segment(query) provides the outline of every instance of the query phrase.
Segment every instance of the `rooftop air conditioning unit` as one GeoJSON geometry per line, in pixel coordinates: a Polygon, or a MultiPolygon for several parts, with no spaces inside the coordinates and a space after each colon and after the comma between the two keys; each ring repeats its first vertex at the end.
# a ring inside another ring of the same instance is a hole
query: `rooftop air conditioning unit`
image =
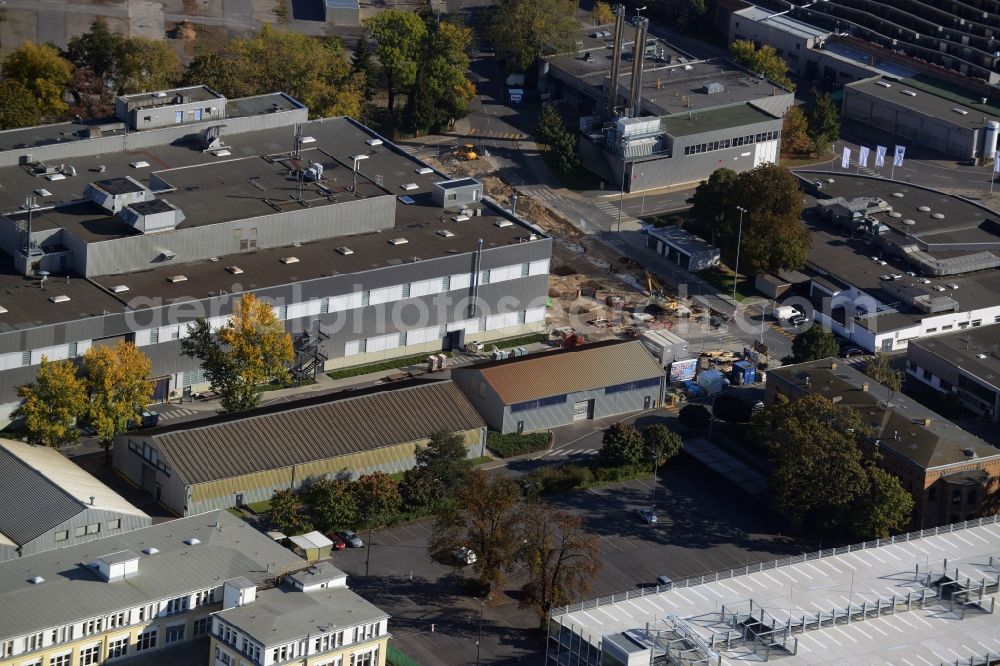
{"type": "Polygon", "coordinates": [[[406,183],[401,185],[401,188],[406,191],[410,191],[418,189],[420,187],[415,183],[406,183]]]}
{"type": "Polygon", "coordinates": [[[428,167],[420,167],[415,170],[417,174],[424,175],[433,173],[433,169],[428,167]]]}
{"type": "Polygon", "coordinates": [[[508,220],[500,220],[495,223],[496,227],[503,228],[513,226],[513,222],[512,222],[508,220]]]}
{"type": "Polygon", "coordinates": [[[291,264],[298,263],[299,261],[298,257],[293,256],[289,256],[289,257],[282,258],[281,261],[284,264],[291,264]]]}
{"type": "Polygon", "coordinates": [[[71,300],[69,296],[63,295],[52,296],[49,300],[53,303],[58,303],[67,302],[71,300]]]}
{"type": "Polygon", "coordinates": [[[455,234],[447,229],[437,230],[437,234],[443,237],[448,238],[453,237],[455,234]]]}
{"type": "Polygon", "coordinates": [[[366,139],[366,144],[370,146],[376,146],[383,145],[383,141],[380,139],[376,138],[372,138],[367,140],[366,139]]]}
{"type": "Polygon", "coordinates": [[[172,283],[177,283],[187,281],[187,277],[183,275],[173,275],[175,276],[168,277],[167,280],[172,283]]]}
{"type": "Polygon", "coordinates": [[[354,254],[354,251],[350,248],[346,246],[340,246],[336,248],[337,252],[345,256],[354,254]]]}
{"type": "Polygon", "coordinates": [[[237,275],[242,274],[244,271],[239,266],[234,265],[226,267],[226,271],[232,274],[237,275]]]}
{"type": "Polygon", "coordinates": [[[408,243],[408,239],[401,237],[390,239],[389,243],[394,246],[402,245],[408,243]]]}
{"type": "Polygon", "coordinates": [[[129,291],[129,287],[126,285],[116,285],[111,288],[112,293],[121,293],[129,291]]]}

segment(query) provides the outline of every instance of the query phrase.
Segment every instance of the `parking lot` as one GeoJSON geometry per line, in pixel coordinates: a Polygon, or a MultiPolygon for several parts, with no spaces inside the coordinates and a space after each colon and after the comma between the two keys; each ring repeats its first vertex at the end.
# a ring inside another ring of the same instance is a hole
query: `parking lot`
{"type": "MultiPolygon", "coordinates": [[[[557,506],[585,516],[589,531],[599,537],[603,566],[586,598],[653,584],[659,574],[678,579],[806,551],[811,547],[780,535],[778,528],[746,496],[683,455],[661,471],[656,494],[657,526],[647,526],[638,516],[637,509],[650,505],[650,478],[551,498],[557,506]]],[[[470,568],[459,570],[432,560],[425,550],[433,522],[425,519],[362,536],[374,547],[335,552],[332,563],[349,573],[349,586],[392,615],[390,626],[397,647],[427,666],[475,663],[482,610],[481,662],[493,664],[542,664],[543,643],[539,634],[530,631],[539,624],[535,613],[517,607],[517,592],[524,579],[514,572],[500,600],[483,605],[469,591],[470,568]],[[366,561],[370,554],[370,575],[365,577],[366,561]]]]}

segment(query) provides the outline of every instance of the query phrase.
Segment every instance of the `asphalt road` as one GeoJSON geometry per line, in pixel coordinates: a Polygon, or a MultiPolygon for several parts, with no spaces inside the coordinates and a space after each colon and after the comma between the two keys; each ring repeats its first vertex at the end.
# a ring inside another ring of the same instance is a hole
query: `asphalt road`
{"type": "MultiPolygon", "coordinates": [[[[783,537],[764,511],[698,464],[682,456],[663,467],[657,481],[656,500],[657,526],[647,526],[638,518],[637,508],[649,506],[652,487],[650,478],[550,498],[561,509],[583,516],[589,532],[598,537],[602,567],[585,599],[653,584],[658,574],[680,579],[808,551],[808,545],[783,537]]],[[[388,612],[396,646],[427,666],[451,666],[475,663],[482,610],[482,638],[480,662],[491,664],[541,664],[543,647],[539,637],[532,632],[538,618],[529,610],[517,608],[518,591],[525,578],[515,570],[498,602],[483,604],[469,592],[470,566],[460,569],[432,560],[425,550],[433,522],[426,519],[361,536],[374,547],[335,552],[331,562],[349,574],[350,587],[388,612]],[[369,573],[364,575],[370,554],[369,573]]]]}

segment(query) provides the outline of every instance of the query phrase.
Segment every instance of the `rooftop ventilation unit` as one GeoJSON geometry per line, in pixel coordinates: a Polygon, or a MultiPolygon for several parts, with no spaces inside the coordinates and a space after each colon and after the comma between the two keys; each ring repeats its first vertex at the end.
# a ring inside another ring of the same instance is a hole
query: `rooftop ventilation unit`
{"type": "Polygon", "coordinates": [[[112,293],[121,293],[129,291],[129,287],[126,285],[116,285],[111,288],[112,293]]]}
{"type": "Polygon", "coordinates": [[[130,163],[130,167],[137,169],[143,168],[147,168],[151,165],[146,161],[141,160],[130,163]]]}
{"type": "Polygon", "coordinates": [[[293,256],[289,256],[281,259],[281,262],[286,265],[291,264],[298,263],[299,261],[298,257],[293,256]]]}
{"type": "Polygon", "coordinates": [[[183,275],[175,275],[167,278],[168,282],[177,283],[187,281],[187,277],[183,275]]]}
{"type": "Polygon", "coordinates": [[[968,114],[968,111],[958,107],[954,107],[950,110],[963,116],[968,114]]]}
{"type": "Polygon", "coordinates": [[[893,85],[885,81],[875,81],[875,84],[885,88],[889,88],[893,85]]]}
{"type": "Polygon", "coordinates": [[[158,548],[154,547],[149,547],[145,549],[144,548],[143,553],[147,555],[152,555],[156,554],[160,552],[158,548]]]}
{"type": "Polygon", "coordinates": [[[418,189],[420,187],[415,183],[406,183],[401,185],[401,188],[406,191],[410,191],[418,189]]]}
{"type": "Polygon", "coordinates": [[[1,306],[0,307],[0,314],[3,314],[8,312],[9,311],[5,308],[1,306]]]}
{"type": "Polygon", "coordinates": [[[52,296],[49,300],[53,303],[58,303],[67,302],[71,300],[69,296],[63,295],[52,296]]]}
{"type": "Polygon", "coordinates": [[[448,238],[452,237],[456,234],[446,229],[442,229],[437,231],[437,234],[443,237],[448,238]]]}
{"type": "Polygon", "coordinates": [[[901,93],[908,96],[912,97],[916,97],[917,93],[913,91],[905,89],[900,91],[902,92],[901,93]]]}
{"type": "Polygon", "coordinates": [[[346,256],[354,254],[354,251],[350,248],[346,246],[340,246],[336,248],[336,251],[342,255],[346,256]]]}
{"type": "Polygon", "coordinates": [[[310,136],[304,136],[300,138],[300,143],[302,144],[306,144],[313,143],[317,140],[314,137],[310,136]]]}
{"type": "Polygon", "coordinates": [[[28,579],[31,584],[37,585],[43,583],[45,579],[42,576],[36,575],[28,579]]]}
{"type": "Polygon", "coordinates": [[[184,540],[184,543],[190,546],[194,546],[200,544],[201,542],[198,538],[194,537],[190,537],[190,538],[184,540]]]}
{"type": "Polygon", "coordinates": [[[408,243],[407,238],[400,237],[389,240],[389,243],[394,246],[402,245],[408,243]]]}
{"type": "Polygon", "coordinates": [[[456,222],[464,222],[469,220],[471,218],[467,215],[465,214],[461,214],[452,217],[452,220],[456,222]]]}
{"type": "Polygon", "coordinates": [[[433,173],[433,169],[428,167],[420,167],[415,170],[417,174],[424,175],[433,173]]]}
{"type": "Polygon", "coordinates": [[[244,271],[239,266],[234,265],[226,267],[226,271],[232,274],[237,275],[242,274],[244,271]]]}
{"type": "Polygon", "coordinates": [[[367,140],[366,139],[366,144],[370,146],[378,146],[383,145],[383,141],[380,139],[376,138],[372,138],[367,140]]]}
{"type": "Polygon", "coordinates": [[[704,85],[703,88],[704,93],[709,94],[714,94],[721,93],[725,90],[722,84],[717,82],[709,82],[704,85]]]}
{"type": "Polygon", "coordinates": [[[512,222],[508,220],[500,220],[495,223],[496,227],[503,228],[513,226],[513,222],[512,222]]]}

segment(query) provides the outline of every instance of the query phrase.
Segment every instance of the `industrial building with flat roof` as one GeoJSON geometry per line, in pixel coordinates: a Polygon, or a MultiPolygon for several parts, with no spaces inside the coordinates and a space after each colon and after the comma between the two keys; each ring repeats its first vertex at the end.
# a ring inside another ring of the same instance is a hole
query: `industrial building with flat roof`
{"type": "Polygon", "coordinates": [[[517,357],[453,369],[452,378],[490,428],[504,433],[543,430],[583,420],[593,419],[658,407],[664,399],[665,372],[640,341],[611,340],[539,354],[517,357]]]}
{"type": "Polygon", "coordinates": [[[907,349],[907,370],[908,376],[946,395],[955,395],[963,406],[990,419],[995,423],[1000,423],[1000,335],[997,328],[968,328],[959,332],[911,341],[907,349]]]}
{"type": "Polygon", "coordinates": [[[580,113],[582,162],[614,187],[631,191],[698,182],[722,166],[741,172],[777,159],[783,115],[793,101],[792,92],[719,58],[706,59],[681,51],[659,38],[647,38],[648,19],[640,18],[626,21],[621,16],[622,26],[615,25],[611,30],[590,28],[581,34],[576,51],[546,58],[540,85],[555,100],[563,100],[580,113]],[[641,42],[636,60],[635,40],[641,42]]]}
{"type": "Polygon", "coordinates": [[[643,666],[651,663],[712,664],[758,663],[773,660],[781,664],[958,664],[984,666],[1000,662],[1000,614],[994,612],[1000,574],[1000,527],[995,516],[867,543],[812,552],[770,562],[697,576],[666,586],[641,586],[610,596],[552,609],[546,662],[561,665],[643,666]]]}
{"type": "Polygon", "coordinates": [[[805,219],[813,241],[803,272],[810,277],[809,292],[813,319],[870,351],[903,351],[912,339],[1000,323],[1000,229],[995,212],[971,201],[912,184],[840,173],[797,171],[807,191],[818,198],[816,206],[806,211],[805,219]]]}
{"type": "Polygon", "coordinates": [[[212,623],[211,614],[224,608],[226,582],[240,577],[259,587],[272,587],[282,575],[305,568],[307,563],[245,522],[224,511],[214,511],[0,563],[0,666],[101,664],[126,657],[155,655],[159,650],[210,634],[212,623]]]}
{"type": "Polygon", "coordinates": [[[0,438],[0,561],[31,555],[38,552],[66,547],[149,526],[152,521],[150,517],[55,449],[0,438]]]}
{"type": "Polygon", "coordinates": [[[991,161],[995,156],[1000,125],[1000,109],[986,97],[982,97],[973,92],[962,93],[940,88],[918,78],[896,78],[878,76],[847,84],[844,88],[843,117],[892,134],[901,142],[911,146],[918,145],[964,161],[991,161]]]}
{"type": "Polygon", "coordinates": [[[471,458],[485,454],[486,425],[453,382],[416,380],[407,383],[332,393],[261,407],[248,412],[162,426],[151,430],[130,432],[115,439],[113,464],[116,470],[178,515],[190,515],[213,509],[237,507],[271,498],[276,490],[301,487],[320,477],[355,477],[376,471],[401,472],[415,466],[415,453],[437,431],[460,434],[471,458]]]}
{"type": "Polygon", "coordinates": [[[490,201],[477,181],[452,181],[350,118],[307,119],[307,109],[282,93],[229,101],[204,86],[121,98],[116,118],[0,132],[0,337],[0,422],[17,406],[16,388],[33,380],[41,359],[75,359],[91,346],[131,340],[152,359],[157,402],[208,386],[198,362],[179,352],[188,324],[200,317],[222,326],[241,293],[250,291],[271,302],[290,332],[311,334],[296,341],[313,372],[461,346],[467,337],[487,341],[538,331],[544,326],[551,239],[490,201]]]}
{"type": "Polygon", "coordinates": [[[1000,450],[984,441],[900,392],[890,390],[876,383],[858,370],[838,359],[824,359],[767,370],[766,401],[773,404],[779,394],[791,400],[814,393],[854,410],[871,430],[871,435],[860,439],[867,453],[880,453],[879,466],[900,479],[901,484],[914,498],[913,528],[920,528],[957,522],[995,513],[997,501],[1000,497],[1000,450]]]}

